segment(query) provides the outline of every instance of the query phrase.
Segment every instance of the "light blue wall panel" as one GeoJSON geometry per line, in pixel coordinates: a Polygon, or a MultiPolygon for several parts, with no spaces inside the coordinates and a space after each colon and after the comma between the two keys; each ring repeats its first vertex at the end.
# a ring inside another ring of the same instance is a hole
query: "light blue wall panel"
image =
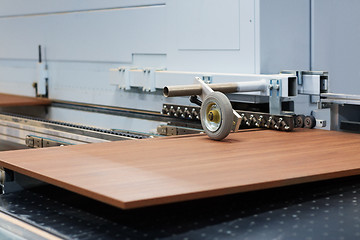
{"type": "Polygon", "coordinates": [[[240,0],[228,0],[224,1],[212,0],[183,0],[181,1],[177,1],[177,9],[176,13],[177,21],[177,45],[179,50],[240,50],[240,0]]]}
{"type": "Polygon", "coordinates": [[[260,73],[277,73],[283,70],[293,69],[300,70],[310,70],[310,0],[260,0],[260,15],[258,20],[260,21],[260,50],[260,73]]]}
{"type": "Polygon", "coordinates": [[[360,1],[356,0],[317,0],[313,2],[313,36],[312,69],[317,70],[325,70],[329,71],[330,85],[330,91],[335,93],[360,94],[360,62],[359,58],[360,54],[360,16],[359,12],[360,6],[360,1]]]}
{"type": "Polygon", "coordinates": [[[179,1],[167,1],[168,26],[167,45],[168,46],[167,57],[168,69],[183,71],[199,71],[233,73],[255,73],[255,1],[251,0],[225,0],[221,1],[205,0],[191,0],[179,1]]]}
{"type": "Polygon", "coordinates": [[[37,44],[46,46],[46,57],[48,65],[50,92],[50,98],[89,103],[157,110],[161,109],[163,98],[160,93],[145,93],[135,90],[128,92],[118,89],[109,83],[109,69],[121,66],[165,68],[172,71],[212,72],[219,73],[277,73],[285,68],[298,69],[308,69],[310,60],[309,7],[309,0],[275,0],[271,1],[259,0],[187,0],[147,1],[143,0],[125,1],[73,1],[68,0],[51,2],[43,0],[20,1],[0,0],[0,30],[3,34],[0,40],[0,91],[18,94],[31,95],[35,93],[31,86],[36,77],[37,44]]]}

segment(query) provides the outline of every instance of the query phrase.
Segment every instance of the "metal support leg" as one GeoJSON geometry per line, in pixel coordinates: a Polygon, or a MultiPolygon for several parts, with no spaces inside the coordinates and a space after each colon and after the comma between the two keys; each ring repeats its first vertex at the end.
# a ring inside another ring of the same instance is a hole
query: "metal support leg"
{"type": "Polygon", "coordinates": [[[281,102],[281,94],[282,88],[281,79],[274,79],[270,80],[269,90],[270,90],[269,102],[269,106],[270,114],[276,115],[280,115],[282,111],[281,102]]]}

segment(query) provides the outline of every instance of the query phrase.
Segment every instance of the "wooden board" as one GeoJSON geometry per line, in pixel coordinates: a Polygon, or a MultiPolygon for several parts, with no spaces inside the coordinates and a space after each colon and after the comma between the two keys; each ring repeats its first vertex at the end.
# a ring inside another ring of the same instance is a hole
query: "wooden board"
{"type": "Polygon", "coordinates": [[[44,105],[48,105],[52,102],[48,99],[31,97],[16,95],[15,95],[0,93],[0,107],[19,106],[27,106],[44,105]]]}
{"type": "Polygon", "coordinates": [[[10,151],[0,153],[0,165],[16,171],[115,206],[126,209],[201,198],[282,186],[360,174],[360,134],[343,133],[321,130],[309,130],[301,129],[293,132],[283,132],[270,130],[258,131],[248,131],[231,134],[225,141],[220,142],[210,140],[206,135],[198,136],[123,141],[51,148],[10,151]]]}

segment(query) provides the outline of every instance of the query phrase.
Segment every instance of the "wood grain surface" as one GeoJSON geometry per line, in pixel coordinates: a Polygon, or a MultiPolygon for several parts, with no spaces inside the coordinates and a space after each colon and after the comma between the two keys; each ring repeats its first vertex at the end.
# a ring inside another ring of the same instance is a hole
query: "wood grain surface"
{"type": "Polygon", "coordinates": [[[298,129],[293,132],[283,132],[270,130],[248,131],[230,134],[225,141],[213,141],[203,134],[195,136],[124,141],[60,147],[11,151],[0,153],[0,165],[24,174],[115,206],[125,209],[168,203],[275,187],[360,174],[360,135],[356,134],[319,130],[298,129]]]}
{"type": "Polygon", "coordinates": [[[39,98],[23,96],[18,95],[14,95],[2,93],[0,93],[0,107],[19,106],[27,106],[44,105],[48,105],[52,102],[49,99],[39,98]]]}

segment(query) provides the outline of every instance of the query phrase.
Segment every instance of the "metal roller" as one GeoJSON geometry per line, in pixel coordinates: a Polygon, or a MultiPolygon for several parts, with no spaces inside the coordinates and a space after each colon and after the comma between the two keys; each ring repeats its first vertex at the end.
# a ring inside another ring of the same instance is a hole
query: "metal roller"
{"type": "Polygon", "coordinates": [[[205,132],[211,139],[216,140],[221,140],[225,138],[230,132],[232,128],[233,124],[233,112],[231,104],[229,100],[223,93],[219,92],[211,92],[205,99],[202,104],[200,112],[201,123],[203,128],[205,132]]]}

